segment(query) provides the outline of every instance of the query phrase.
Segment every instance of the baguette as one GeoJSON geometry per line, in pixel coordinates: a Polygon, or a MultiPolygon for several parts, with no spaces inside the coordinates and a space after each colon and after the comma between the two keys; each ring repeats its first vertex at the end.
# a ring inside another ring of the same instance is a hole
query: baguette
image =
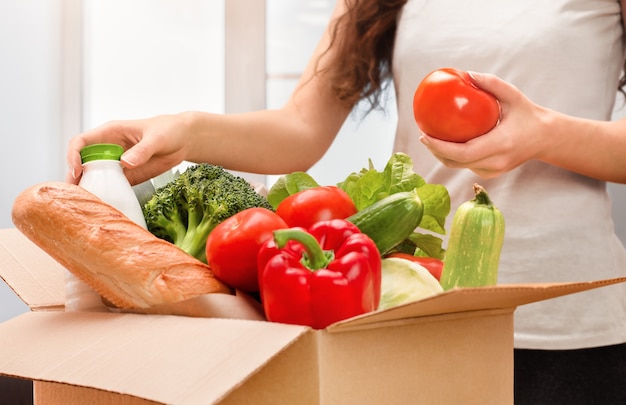
{"type": "Polygon", "coordinates": [[[76,276],[90,286],[111,304],[124,309],[143,308],[176,302],[210,293],[231,293],[231,289],[215,278],[209,266],[192,257],[171,243],[159,238],[135,223],[118,210],[91,193],[78,186],[60,182],[47,182],[30,187],[19,194],[12,207],[12,220],[18,230],[76,276]]]}

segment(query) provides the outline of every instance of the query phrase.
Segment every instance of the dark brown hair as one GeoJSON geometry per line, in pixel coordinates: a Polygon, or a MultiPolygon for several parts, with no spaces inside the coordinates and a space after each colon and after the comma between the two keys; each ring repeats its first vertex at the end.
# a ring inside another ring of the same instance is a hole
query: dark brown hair
{"type": "Polygon", "coordinates": [[[329,47],[333,52],[333,63],[318,73],[330,75],[330,81],[333,91],[342,103],[350,107],[361,99],[367,99],[373,109],[379,105],[381,93],[392,74],[392,58],[398,15],[407,0],[346,0],[347,12],[341,16],[335,21],[331,34],[331,43],[329,47]]]}

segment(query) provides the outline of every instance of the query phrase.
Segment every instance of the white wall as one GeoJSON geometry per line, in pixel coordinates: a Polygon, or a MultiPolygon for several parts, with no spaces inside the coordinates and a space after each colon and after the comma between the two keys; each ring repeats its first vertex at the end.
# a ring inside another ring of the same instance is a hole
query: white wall
{"type": "MultiPolygon", "coordinates": [[[[65,144],[60,132],[61,101],[60,86],[60,53],[61,27],[60,0],[0,0],[0,117],[1,155],[0,160],[0,228],[13,227],[10,215],[12,205],[17,194],[30,185],[47,180],[61,180],[64,175],[64,159],[58,158],[64,154],[65,144]]],[[[4,283],[0,281],[0,322],[28,309],[4,283]]]]}
{"type": "Polygon", "coordinates": [[[2,60],[0,64],[0,133],[2,137],[2,155],[0,165],[2,197],[0,201],[0,227],[11,227],[10,210],[15,196],[26,187],[36,182],[47,180],[59,180],[64,176],[58,159],[65,149],[60,140],[60,16],[59,1],[49,0],[32,0],[18,1],[0,0],[0,53],[2,60]]]}
{"type": "Polygon", "coordinates": [[[224,18],[224,1],[185,0],[113,0],[85,0],[84,93],[84,128],[92,128],[112,119],[125,119],[142,118],[164,113],[173,113],[189,110],[201,110],[222,112],[224,108],[224,18]]]}

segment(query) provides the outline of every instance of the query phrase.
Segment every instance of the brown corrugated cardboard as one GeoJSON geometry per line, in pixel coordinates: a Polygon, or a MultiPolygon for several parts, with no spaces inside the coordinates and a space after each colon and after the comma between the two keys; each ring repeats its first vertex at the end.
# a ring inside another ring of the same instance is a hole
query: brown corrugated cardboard
{"type": "Polygon", "coordinates": [[[0,234],[0,276],[32,310],[57,309],[64,309],[64,268],[49,257],[42,249],[35,249],[33,244],[29,242],[27,238],[15,229],[1,229],[0,234]]]}
{"type": "MultiPolygon", "coordinates": [[[[157,314],[63,312],[63,268],[14,229],[0,231],[0,275],[34,311],[0,324],[0,374],[35,380],[36,403],[141,404],[157,403],[176,404],[374,404],[398,402],[421,404],[512,404],[513,386],[513,313],[515,306],[624,281],[620,279],[581,283],[516,285],[454,290],[417,302],[347,320],[318,331],[305,327],[245,319],[205,318],[157,314]]],[[[229,318],[228,311],[217,315],[229,318]]]]}
{"type": "Polygon", "coordinates": [[[100,388],[169,403],[212,403],[217,401],[261,367],[275,354],[307,332],[306,328],[287,325],[271,325],[267,322],[147,315],[47,311],[29,313],[2,324],[0,342],[1,347],[11,346],[14,350],[1,358],[14,376],[27,376],[36,380],[53,381],[100,388]]]}

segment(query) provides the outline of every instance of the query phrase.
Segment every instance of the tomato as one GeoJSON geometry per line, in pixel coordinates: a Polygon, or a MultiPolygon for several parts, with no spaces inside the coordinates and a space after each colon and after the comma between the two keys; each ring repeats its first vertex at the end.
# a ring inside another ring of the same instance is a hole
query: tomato
{"type": "Polygon", "coordinates": [[[230,217],[219,224],[212,230],[207,239],[206,249],[207,261],[216,278],[231,287],[246,292],[259,292],[257,265],[257,256],[262,244],[273,237],[273,230],[288,228],[286,222],[272,211],[265,208],[249,208],[230,217]]]}
{"type": "Polygon", "coordinates": [[[422,266],[428,270],[438,281],[440,280],[443,268],[443,261],[439,259],[430,257],[420,257],[416,256],[406,253],[402,253],[396,252],[388,255],[385,257],[390,257],[401,258],[412,261],[422,266]]]}
{"type": "Polygon", "coordinates": [[[348,194],[337,186],[319,186],[300,191],[284,199],[276,208],[276,213],[291,227],[301,227],[306,229],[310,228],[313,224],[323,220],[338,219],[344,219],[356,213],[357,209],[354,203],[348,194]]]}
{"type": "Polygon", "coordinates": [[[464,142],[486,133],[495,127],[499,121],[500,113],[499,103],[494,96],[480,89],[473,84],[468,73],[451,68],[442,68],[429,73],[421,82],[414,93],[413,108],[415,121],[421,130],[428,135],[442,140],[456,142],[464,142]]]}

